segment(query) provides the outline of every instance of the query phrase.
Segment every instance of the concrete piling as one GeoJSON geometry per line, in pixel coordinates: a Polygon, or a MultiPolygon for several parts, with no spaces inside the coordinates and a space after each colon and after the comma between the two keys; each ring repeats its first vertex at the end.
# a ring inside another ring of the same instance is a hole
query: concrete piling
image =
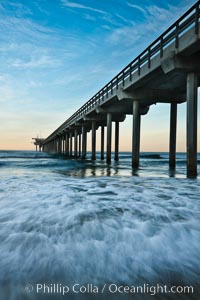
{"type": "Polygon", "coordinates": [[[107,113],[107,151],[106,156],[107,154],[106,159],[107,163],[110,163],[111,161],[111,151],[112,135],[112,115],[111,113],[107,113]]]}
{"type": "Polygon", "coordinates": [[[72,131],[70,131],[70,152],[69,150],[70,154],[70,157],[72,157],[73,151],[73,140],[72,131]]]}
{"type": "Polygon", "coordinates": [[[93,120],[92,123],[92,154],[91,159],[94,160],[96,159],[96,121],[93,120]]]}
{"type": "Polygon", "coordinates": [[[69,157],[69,133],[66,133],[65,140],[65,151],[66,157],[69,157]]]}
{"type": "Polygon", "coordinates": [[[176,165],[176,141],[177,123],[177,103],[171,103],[170,114],[170,133],[169,150],[169,167],[172,169],[174,169],[176,165]]]}
{"type": "Polygon", "coordinates": [[[82,159],[85,159],[86,157],[87,142],[87,132],[85,126],[86,125],[82,125],[82,159]]]}
{"type": "Polygon", "coordinates": [[[134,168],[138,168],[139,166],[139,160],[140,142],[140,123],[141,123],[140,119],[141,119],[139,111],[139,102],[135,100],[133,102],[133,120],[132,137],[132,167],[134,168]]]}
{"type": "Polygon", "coordinates": [[[197,175],[197,97],[198,79],[197,74],[193,73],[189,73],[187,76],[187,176],[190,177],[196,177],[197,175]]]}
{"type": "Polygon", "coordinates": [[[101,160],[104,160],[104,126],[101,126],[101,158],[100,156],[101,160]]]}
{"type": "Polygon", "coordinates": [[[117,161],[119,160],[119,154],[118,156],[119,150],[119,123],[117,120],[115,123],[115,153],[114,160],[117,161]]]}
{"type": "Polygon", "coordinates": [[[78,134],[77,129],[75,129],[74,134],[74,157],[77,157],[78,155],[78,134]]]}

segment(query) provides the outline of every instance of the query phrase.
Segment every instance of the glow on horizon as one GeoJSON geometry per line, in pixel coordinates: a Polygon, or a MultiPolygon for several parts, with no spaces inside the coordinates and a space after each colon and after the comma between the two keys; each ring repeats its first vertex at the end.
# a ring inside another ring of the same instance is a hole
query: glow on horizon
{"type": "MultiPolygon", "coordinates": [[[[0,99],[1,105],[0,116],[1,120],[0,135],[0,149],[9,150],[34,150],[34,146],[31,142],[32,137],[40,136],[46,137],[62,123],[126,65],[174,21],[192,5],[191,0],[168,0],[164,2],[160,0],[156,2],[152,0],[134,1],[109,0],[95,1],[87,0],[83,1],[79,0],[68,1],[64,0],[26,2],[22,0],[1,0],[0,5],[0,99]]],[[[141,151],[168,151],[169,137],[169,105],[158,104],[151,107],[149,112],[146,116],[142,116],[141,137],[141,151]]],[[[131,116],[127,116],[126,120],[120,124],[120,151],[131,151],[132,121],[131,116]]],[[[178,120],[177,151],[185,151],[186,146],[185,136],[186,118],[185,105],[178,105],[178,120]]],[[[88,135],[88,150],[91,149],[90,133],[88,135]]],[[[97,150],[99,150],[99,131],[97,137],[97,150]]],[[[200,143],[198,139],[198,151],[200,151],[200,143]]]]}

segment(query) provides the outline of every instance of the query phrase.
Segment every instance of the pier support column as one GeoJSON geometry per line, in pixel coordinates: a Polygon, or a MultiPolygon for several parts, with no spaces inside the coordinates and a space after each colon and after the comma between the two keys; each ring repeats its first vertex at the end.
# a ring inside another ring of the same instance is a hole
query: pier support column
{"type": "Polygon", "coordinates": [[[111,113],[107,113],[107,151],[106,155],[107,155],[106,159],[107,163],[110,163],[111,161],[111,150],[112,134],[112,115],[111,113]]]}
{"type": "Polygon", "coordinates": [[[117,120],[115,123],[115,155],[114,160],[117,161],[119,160],[119,154],[118,156],[119,150],[119,123],[117,120]]]}
{"type": "Polygon", "coordinates": [[[65,149],[66,145],[65,140],[66,135],[64,133],[63,138],[63,153],[64,155],[66,151],[66,147],[65,149]]]}
{"type": "Polygon", "coordinates": [[[60,152],[62,155],[62,135],[60,138],[60,152]]]}
{"type": "Polygon", "coordinates": [[[62,137],[62,152],[64,155],[65,151],[65,139],[63,135],[62,137]]]}
{"type": "Polygon", "coordinates": [[[92,121],[92,154],[91,159],[94,160],[96,159],[96,121],[92,121]]]}
{"type": "Polygon", "coordinates": [[[81,132],[79,135],[79,158],[81,155],[81,132]]]}
{"type": "Polygon", "coordinates": [[[63,139],[62,135],[60,139],[61,143],[61,154],[63,154],[63,139]]]}
{"type": "Polygon", "coordinates": [[[72,151],[73,147],[73,143],[72,136],[72,132],[70,132],[70,154],[69,152],[71,158],[72,157],[72,153],[73,149],[72,151]]]}
{"type": "Polygon", "coordinates": [[[57,138],[55,138],[55,153],[59,152],[58,151],[58,149],[57,138]]]}
{"type": "Polygon", "coordinates": [[[74,156],[77,157],[78,147],[77,141],[77,137],[78,133],[77,134],[77,129],[75,129],[74,136],[74,156]]]}
{"type": "Polygon", "coordinates": [[[59,136],[57,139],[57,153],[59,153],[59,136]]]}
{"type": "Polygon", "coordinates": [[[56,139],[54,139],[53,142],[53,153],[57,152],[56,151],[56,139]]]}
{"type": "Polygon", "coordinates": [[[56,142],[57,146],[57,153],[59,153],[59,139],[58,137],[56,142]]]}
{"type": "Polygon", "coordinates": [[[101,160],[104,160],[104,126],[101,126],[101,160]]]}
{"type": "Polygon", "coordinates": [[[69,135],[70,134],[66,133],[65,140],[65,153],[68,158],[69,156],[69,135]]]}
{"type": "Polygon", "coordinates": [[[60,138],[60,152],[62,155],[62,135],[60,138]]]}
{"type": "Polygon", "coordinates": [[[170,133],[169,150],[169,166],[171,169],[175,169],[176,163],[176,141],[177,123],[177,103],[171,103],[170,116],[170,133]]]}
{"type": "Polygon", "coordinates": [[[57,143],[57,153],[61,152],[60,151],[60,138],[58,136],[57,143]]]}
{"type": "Polygon", "coordinates": [[[196,177],[197,175],[197,111],[198,81],[197,74],[193,73],[189,73],[187,76],[187,176],[190,177],[196,177]]]}
{"type": "Polygon", "coordinates": [[[133,101],[133,121],[132,138],[132,167],[134,168],[138,168],[139,166],[139,161],[140,143],[140,127],[141,119],[139,111],[139,102],[137,101],[133,101]]]}
{"type": "Polygon", "coordinates": [[[87,133],[86,129],[84,125],[82,125],[82,159],[85,159],[86,157],[87,140],[87,133]]]}
{"type": "Polygon", "coordinates": [[[54,143],[55,149],[55,153],[57,153],[57,139],[56,137],[54,143]]]}
{"type": "Polygon", "coordinates": [[[59,137],[58,140],[58,153],[61,154],[61,137],[59,137]]]}

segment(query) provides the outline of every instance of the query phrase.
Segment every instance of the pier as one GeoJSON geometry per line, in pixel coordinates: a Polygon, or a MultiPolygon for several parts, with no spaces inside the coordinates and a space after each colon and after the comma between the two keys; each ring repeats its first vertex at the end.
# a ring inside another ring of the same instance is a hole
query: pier
{"type": "Polygon", "coordinates": [[[37,152],[39,148],[40,153],[42,151],[43,147],[43,143],[45,139],[43,138],[35,137],[37,138],[33,138],[31,139],[35,141],[33,142],[36,147],[36,152],[37,152]]]}
{"type": "Polygon", "coordinates": [[[198,89],[200,85],[200,3],[199,0],[182,16],[140,54],[108,83],[43,141],[43,150],[52,153],[60,153],[65,154],[67,158],[74,157],[79,157],[85,160],[87,153],[87,133],[92,131],[92,139],[91,143],[92,151],[91,159],[96,160],[96,130],[101,129],[101,159],[106,158],[107,163],[111,163],[111,148],[112,134],[115,134],[115,149],[114,158],[117,162],[119,158],[119,130],[120,122],[124,121],[127,115],[132,115],[133,119],[132,134],[132,168],[137,169],[139,166],[140,142],[140,132],[142,116],[150,112],[151,105],[158,103],[168,103],[170,106],[170,117],[169,156],[169,165],[173,170],[176,166],[176,146],[177,124],[177,112],[179,104],[187,102],[187,128],[186,132],[187,140],[187,173],[188,177],[193,177],[197,176],[197,111],[198,89]],[[106,129],[107,131],[106,150],[104,143],[104,135],[106,129]],[[112,124],[116,124],[113,131],[112,124]]]}

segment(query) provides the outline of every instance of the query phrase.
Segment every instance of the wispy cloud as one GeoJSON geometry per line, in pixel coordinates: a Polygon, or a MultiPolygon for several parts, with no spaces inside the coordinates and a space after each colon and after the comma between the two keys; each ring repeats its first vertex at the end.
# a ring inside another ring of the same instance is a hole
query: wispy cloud
{"type": "Polygon", "coordinates": [[[86,20],[92,21],[96,21],[96,18],[92,16],[89,14],[85,14],[84,17],[86,20]]]}
{"type": "Polygon", "coordinates": [[[97,13],[104,14],[106,13],[102,10],[97,9],[92,7],[83,5],[75,2],[71,2],[67,0],[61,0],[61,3],[65,6],[71,8],[76,8],[80,9],[89,10],[97,13]]]}
{"type": "Polygon", "coordinates": [[[21,69],[32,68],[51,67],[49,68],[55,67],[59,67],[57,66],[61,65],[61,61],[58,59],[53,58],[49,56],[43,56],[39,57],[31,57],[29,61],[24,61],[21,59],[17,59],[13,62],[12,62],[11,66],[17,68],[21,69]]]}
{"type": "Polygon", "coordinates": [[[111,27],[108,25],[102,25],[101,27],[104,29],[111,31],[112,31],[112,27],[111,27]]]}
{"type": "Polygon", "coordinates": [[[144,14],[146,14],[145,8],[144,10],[141,6],[129,3],[128,1],[127,4],[128,6],[138,10],[144,14]]]}
{"type": "Polygon", "coordinates": [[[163,8],[153,5],[148,6],[144,9],[137,5],[132,4],[128,3],[128,5],[135,8],[139,10],[144,14],[144,18],[143,22],[137,25],[133,22],[129,25],[122,26],[113,30],[111,34],[107,37],[107,41],[116,46],[119,43],[124,43],[127,47],[137,45],[137,49],[146,42],[146,46],[151,41],[153,37],[156,37],[159,33],[161,34],[171,23],[177,19],[177,15],[180,15],[185,9],[185,7],[182,7],[180,12],[180,7],[169,6],[168,8],[163,8]]]}
{"type": "Polygon", "coordinates": [[[130,19],[124,17],[118,14],[116,14],[114,15],[125,23],[130,23],[130,19]]]}

